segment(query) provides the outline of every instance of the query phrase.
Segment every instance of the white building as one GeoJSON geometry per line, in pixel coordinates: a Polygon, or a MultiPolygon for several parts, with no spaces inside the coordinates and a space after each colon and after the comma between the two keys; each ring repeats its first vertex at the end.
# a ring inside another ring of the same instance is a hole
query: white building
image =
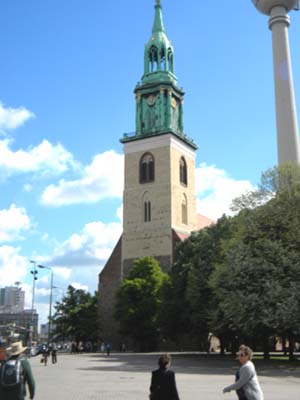
{"type": "Polygon", "coordinates": [[[24,291],[20,288],[16,286],[14,287],[10,287],[0,288],[0,312],[21,312],[24,310],[25,298],[25,291],[24,291]]]}

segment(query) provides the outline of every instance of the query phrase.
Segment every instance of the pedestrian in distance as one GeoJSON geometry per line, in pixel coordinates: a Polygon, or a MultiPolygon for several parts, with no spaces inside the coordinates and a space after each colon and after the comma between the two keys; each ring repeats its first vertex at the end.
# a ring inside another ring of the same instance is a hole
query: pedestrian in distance
{"type": "Polygon", "coordinates": [[[175,373],[169,369],[171,362],[171,356],[167,353],[160,356],[158,362],[159,368],[152,372],[149,400],[179,400],[175,377],[175,373]]]}
{"type": "Polygon", "coordinates": [[[52,364],[56,364],[57,362],[57,349],[55,345],[53,345],[51,352],[51,356],[52,364]]]}
{"type": "Polygon", "coordinates": [[[13,343],[10,349],[8,358],[2,365],[0,371],[0,400],[25,400],[26,395],[28,390],[30,399],[33,399],[35,394],[35,383],[30,364],[24,353],[28,347],[23,347],[22,343],[20,340],[19,342],[13,343]]]}
{"type": "Polygon", "coordinates": [[[105,352],[105,347],[106,347],[104,342],[102,342],[100,348],[101,353],[104,354],[105,352]]]}
{"type": "Polygon", "coordinates": [[[223,389],[223,393],[229,392],[233,390],[236,390],[239,400],[264,400],[264,396],[259,383],[256,372],[255,367],[251,360],[252,358],[252,350],[247,346],[241,344],[238,355],[240,364],[241,365],[236,375],[236,380],[233,384],[228,386],[223,389]]]}
{"type": "Polygon", "coordinates": [[[107,356],[110,356],[111,348],[111,346],[109,342],[108,344],[107,342],[106,347],[107,356]]]}
{"type": "Polygon", "coordinates": [[[41,363],[44,363],[44,366],[47,366],[48,359],[49,353],[49,348],[45,345],[44,344],[42,351],[41,363]]]}

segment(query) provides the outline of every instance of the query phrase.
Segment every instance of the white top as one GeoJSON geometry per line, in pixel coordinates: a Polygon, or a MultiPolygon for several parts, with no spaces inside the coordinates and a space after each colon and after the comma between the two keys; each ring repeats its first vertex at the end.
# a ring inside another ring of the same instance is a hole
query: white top
{"type": "Polygon", "coordinates": [[[265,400],[259,383],[254,365],[251,361],[247,361],[246,363],[241,366],[239,372],[240,376],[238,380],[233,384],[225,388],[229,391],[238,389],[243,388],[246,396],[248,400],[265,400]]]}

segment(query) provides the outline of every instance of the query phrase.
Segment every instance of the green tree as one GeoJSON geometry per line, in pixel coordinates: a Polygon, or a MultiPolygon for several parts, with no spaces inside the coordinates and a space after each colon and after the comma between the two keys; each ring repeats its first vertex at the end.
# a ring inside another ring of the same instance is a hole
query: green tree
{"type": "Polygon", "coordinates": [[[300,247],[300,170],[298,166],[292,165],[284,165],[268,171],[262,175],[261,183],[257,191],[250,193],[235,201],[234,206],[240,212],[235,218],[235,229],[232,238],[227,242],[224,260],[218,266],[211,278],[211,284],[214,289],[215,296],[218,300],[218,310],[238,335],[250,338],[263,344],[266,356],[268,352],[268,342],[271,335],[280,335],[288,337],[291,345],[299,334],[299,301],[298,297],[300,281],[299,271],[300,247]]]}
{"type": "Polygon", "coordinates": [[[162,311],[162,316],[168,315],[167,319],[161,318],[161,323],[164,334],[176,342],[179,347],[184,346],[184,342],[190,340],[197,344],[202,349],[207,349],[208,343],[207,339],[210,331],[210,322],[215,306],[209,281],[210,276],[215,267],[215,264],[222,258],[223,248],[222,243],[230,233],[230,218],[223,216],[217,223],[198,232],[194,232],[188,239],[178,245],[176,253],[176,261],[170,275],[171,279],[169,285],[164,291],[162,311]]]}
{"type": "Polygon", "coordinates": [[[127,335],[132,338],[139,350],[143,351],[147,351],[155,349],[159,335],[158,315],[161,304],[161,293],[162,287],[168,279],[168,275],[162,272],[158,263],[153,257],[145,257],[135,261],[133,266],[127,278],[123,280],[117,293],[115,309],[115,317],[120,323],[120,331],[123,335],[127,335]]]}
{"type": "Polygon", "coordinates": [[[53,334],[56,338],[73,340],[77,342],[82,341],[90,341],[94,342],[97,340],[98,324],[98,296],[96,291],[93,295],[81,289],[76,289],[70,285],[66,294],[63,298],[61,302],[57,302],[55,306],[55,314],[53,318],[55,329],[53,334]]]}

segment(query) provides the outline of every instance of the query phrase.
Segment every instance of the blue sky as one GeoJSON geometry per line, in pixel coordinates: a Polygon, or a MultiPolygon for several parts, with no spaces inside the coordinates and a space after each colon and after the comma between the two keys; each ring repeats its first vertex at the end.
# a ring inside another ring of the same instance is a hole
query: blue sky
{"type": "MultiPolygon", "coordinates": [[[[1,48],[0,81],[0,287],[21,281],[26,293],[26,304],[30,307],[32,282],[29,259],[50,267],[54,270],[54,284],[63,290],[54,289],[54,298],[59,299],[69,283],[93,291],[97,289],[98,276],[121,232],[123,175],[122,135],[135,129],[135,104],[133,90],[143,73],[144,44],[150,39],[154,13],[154,0],[109,1],[91,0],[43,0],[2,0],[0,8],[0,44],[1,48]]],[[[198,211],[214,219],[228,211],[231,199],[258,184],[261,172],[276,164],[277,160],[271,36],[267,26],[268,18],[258,13],[250,0],[240,1],[162,0],[165,29],[175,49],[175,71],[179,85],[185,89],[184,118],[185,132],[198,143],[196,180],[198,211]]],[[[292,12],[289,33],[297,104],[299,104],[300,38],[299,13],[292,12]]],[[[49,303],[49,274],[47,270],[39,270],[37,285],[36,305],[41,316],[40,322],[45,322],[49,303]]]]}

